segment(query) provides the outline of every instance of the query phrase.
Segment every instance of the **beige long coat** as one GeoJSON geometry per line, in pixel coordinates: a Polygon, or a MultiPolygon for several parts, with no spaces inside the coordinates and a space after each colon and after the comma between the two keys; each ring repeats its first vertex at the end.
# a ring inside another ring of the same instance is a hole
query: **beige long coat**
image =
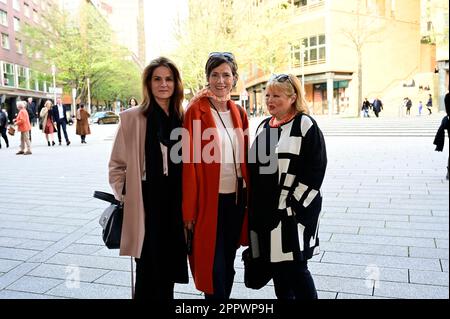
{"type": "MultiPolygon", "coordinates": [[[[45,127],[47,122],[48,114],[49,111],[47,107],[43,107],[40,112],[40,116],[42,119],[42,132],[45,133],[45,127]]],[[[50,111],[51,112],[52,112],[51,108],[50,111]]]]}
{"type": "Polygon", "coordinates": [[[141,184],[144,168],[145,139],[147,119],[141,112],[141,108],[130,108],[120,114],[120,123],[113,146],[109,163],[109,182],[115,195],[116,199],[121,199],[123,186],[126,179],[126,194],[124,197],[124,213],[120,251],[120,255],[132,256],[139,258],[141,254],[145,232],[145,214],[143,201],[141,184]]]}

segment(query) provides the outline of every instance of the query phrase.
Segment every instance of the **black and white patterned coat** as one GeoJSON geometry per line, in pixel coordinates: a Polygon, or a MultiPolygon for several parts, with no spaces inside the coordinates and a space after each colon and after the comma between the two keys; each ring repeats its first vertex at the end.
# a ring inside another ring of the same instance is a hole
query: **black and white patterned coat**
{"type": "Polygon", "coordinates": [[[322,196],[320,190],[324,178],[327,162],[326,149],[323,135],[314,119],[304,114],[298,114],[294,119],[278,128],[270,128],[268,119],[263,122],[258,129],[255,140],[251,147],[249,163],[251,182],[249,201],[249,219],[250,241],[252,253],[255,258],[260,256],[271,262],[296,261],[306,260],[319,253],[318,229],[322,203],[322,196]],[[270,165],[269,158],[276,161],[275,169],[270,173],[266,173],[270,165]],[[270,143],[270,133],[275,136],[270,143]]]}

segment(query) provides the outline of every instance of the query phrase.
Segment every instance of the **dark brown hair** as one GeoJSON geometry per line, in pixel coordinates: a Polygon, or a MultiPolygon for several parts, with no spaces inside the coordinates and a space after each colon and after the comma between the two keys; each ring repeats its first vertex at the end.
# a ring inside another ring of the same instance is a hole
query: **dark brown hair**
{"type": "Polygon", "coordinates": [[[179,71],[175,64],[169,59],[165,57],[158,57],[150,62],[150,64],[144,69],[142,77],[143,103],[139,106],[141,110],[146,116],[151,110],[152,99],[154,102],[154,98],[151,91],[151,80],[155,69],[161,66],[169,68],[172,72],[174,79],[174,92],[170,99],[169,110],[170,112],[174,112],[181,120],[183,117],[183,112],[182,103],[184,96],[183,84],[182,83],[179,71]]]}
{"type": "Polygon", "coordinates": [[[237,71],[238,67],[234,57],[231,53],[226,52],[222,53],[218,52],[215,52],[210,54],[205,66],[205,71],[207,82],[209,79],[209,77],[212,72],[212,70],[224,63],[226,63],[230,66],[232,73],[234,77],[233,88],[236,84],[239,76],[237,71]]]}

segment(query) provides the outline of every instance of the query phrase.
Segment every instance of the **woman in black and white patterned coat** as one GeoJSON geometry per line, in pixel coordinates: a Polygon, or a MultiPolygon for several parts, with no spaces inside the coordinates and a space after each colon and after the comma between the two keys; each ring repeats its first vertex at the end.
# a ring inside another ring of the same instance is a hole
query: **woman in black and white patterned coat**
{"type": "Polygon", "coordinates": [[[318,230],[322,201],[320,189],[324,178],[327,162],[325,143],[322,133],[314,119],[308,115],[308,109],[300,81],[294,75],[280,74],[272,77],[267,84],[265,98],[268,110],[272,116],[261,123],[257,130],[255,140],[251,148],[249,162],[251,181],[249,208],[249,221],[251,252],[254,258],[262,257],[271,271],[276,295],[278,299],[316,299],[317,294],[314,282],[307,266],[307,260],[319,252],[318,230]]]}

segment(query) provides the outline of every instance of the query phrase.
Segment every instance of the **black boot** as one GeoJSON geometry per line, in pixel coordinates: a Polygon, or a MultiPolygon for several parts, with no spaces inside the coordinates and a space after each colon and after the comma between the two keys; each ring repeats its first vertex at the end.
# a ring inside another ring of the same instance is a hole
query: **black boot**
{"type": "Polygon", "coordinates": [[[50,146],[50,141],[48,141],[48,146],[50,146]]]}
{"type": "Polygon", "coordinates": [[[55,144],[54,140],[53,142],[52,140],[52,146],[56,145],[55,144]]]}

